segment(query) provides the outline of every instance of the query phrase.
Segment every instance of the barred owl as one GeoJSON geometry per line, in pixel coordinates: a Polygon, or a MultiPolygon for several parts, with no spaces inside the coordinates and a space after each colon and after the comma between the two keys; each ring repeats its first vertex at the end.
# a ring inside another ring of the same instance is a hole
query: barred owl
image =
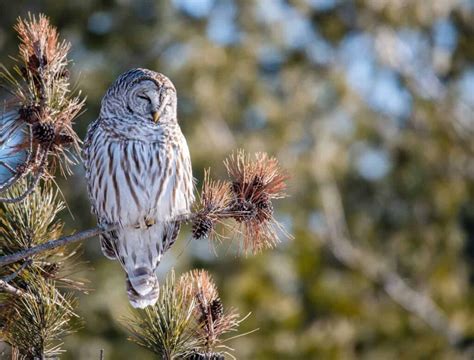
{"type": "Polygon", "coordinates": [[[175,87],[169,79],[163,75],[146,69],[133,69],[120,76],[107,91],[102,100],[99,118],[88,127],[83,153],[89,194],[93,213],[97,216],[99,225],[118,224],[118,229],[100,236],[101,249],[106,257],[119,260],[127,275],[127,292],[132,306],[142,308],[155,303],[158,297],[159,287],[156,271],[163,253],[174,243],[181,225],[175,218],[188,212],[194,200],[192,170],[188,147],[177,121],[177,99],[175,87]]]}

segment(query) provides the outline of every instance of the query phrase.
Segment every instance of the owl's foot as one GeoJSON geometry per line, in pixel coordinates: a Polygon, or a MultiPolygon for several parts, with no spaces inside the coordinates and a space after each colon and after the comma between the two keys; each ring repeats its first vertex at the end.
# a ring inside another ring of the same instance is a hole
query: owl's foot
{"type": "Polygon", "coordinates": [[[146,218],[145,221],[145,223],[148,228],[156,224],[156,221],[155,220],[150,218],[146,218]]]}
{"type": "Polygon", "coordinates": [[[145,230],[156,224],[156,222],[154,219],[150,218],[146,217],[148,218],[144,218],[140,223],[135,226],[136,229],[140,229],[145,230]]]}

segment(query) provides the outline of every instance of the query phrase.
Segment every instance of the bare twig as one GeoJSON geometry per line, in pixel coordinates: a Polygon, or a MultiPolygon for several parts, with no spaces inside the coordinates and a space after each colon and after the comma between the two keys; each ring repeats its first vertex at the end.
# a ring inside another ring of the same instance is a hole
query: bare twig
{"type": "MultiPolygon", "coordinates": [[[[75,234],[62,237],[58,239],[49,241],[31,248],[25,249],[12,254],[6,255],[0,257],[0,266],[4,266],[18,261],[36,254],[83,240],[108,232],[115,230],[119,225],[110,224],[105,226],[98,226],[94,228],[82,231],[75,234]]],[[[195,213],[188,213],[176,217],[175,220],[181,222],[186,222],[190,221],[195,217],[195,213]]]]}
{"type": "Polygon", "coordinates": [[[72,235],[67,236],[54,240],[49,241],[40,245],[30,248],[22,250],[16,253],[0,257],[0,266],[2,266],[10,264],[39,253],[59,247],[63,246],[80,241],[99,235],[99,234],[111,231],[115,229],[117,225],[109,225],[104,227],[96,227],[92,229],[85,230],[72,235]]]}
{"type": "Polygon", "coordinates": [[[452,325],[446,315],[428,295],[412,288],[396,273],[382,257],[367,250],[355,247],[351,241],[349,233],[339,190],[332,179],[326,177],[319,179],[319,188],[322,200],[322,204],[328,227],[328,246],[334,255],[341,263],[350,268],[361,272],[369,279],[382,286],[389,297],[407,311],[424,321],[435,331],[445,337],[452,346],[463,348],[468,346],[472,341],[464,336],[461,332],[452,325]]]}
{"type": "Polygon", "coordinates": [[[184,223],[192,222],[195,219],[196,215],[195,213],[189,212],[191,213],[187,213],[179,215],[175,217],[174,218],[175,221],[178,221],[184,223]]]}
{"type": "Polygon", "coordinates": [[[4,280],[0,280],[0,290],[15,296],[22,296],[26,294],[21,290],[9,284],[5,281],[4,280]]]}
{"type": "Polygon", "coordinates": [[[31,259],[30,259],[26,261],[14,272],[13,273],[6,276],[2,279],[0,280],[6,281],[4,282],[8,283],[15,279],[25,268],[31,264],[31,259]]]}
{"type": "MultiPolygon", "coordinates": [[[[36,254],[83,240],[114,230],[119,226],[112,224],[104,226],[97,226],[97,227],[79,232],[72,235],[65,236],[58,239],[49,241],[31,248],[25,249],[12,254],[6,255],[0,257],[0,266],[4,266],[21,260],[36,254]]],[[[186,222],[190,221],[196,216],[193,212],[175,217],[175,221],[186,222]]]]}

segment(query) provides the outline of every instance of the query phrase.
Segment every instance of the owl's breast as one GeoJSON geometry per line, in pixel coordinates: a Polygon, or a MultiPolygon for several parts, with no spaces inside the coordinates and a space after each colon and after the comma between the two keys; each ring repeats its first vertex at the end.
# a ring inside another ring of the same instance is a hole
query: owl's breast
{"type": "Polygon", "coordinates": [[[189,154],[184,137],[178,142],[147,142],[132,140],[122,140],[112,139],[105,134],[96,134],[89,148],[89,156],[86,165],[90,196],[98,216],[109,222],[119,223],[125,226],[135,226],[143,223],[145,219],[152,220],[156,222],[167,221],[179,215],[189,212],[192,201],[192,178],[189,154]]]}

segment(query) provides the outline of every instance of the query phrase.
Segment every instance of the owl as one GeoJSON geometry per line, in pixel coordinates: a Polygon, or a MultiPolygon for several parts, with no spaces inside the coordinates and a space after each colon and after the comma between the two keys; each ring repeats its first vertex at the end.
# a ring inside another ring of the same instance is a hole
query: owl
{"type": "Polygon", "coordinates": [[[97,216],[99,225],[117,224],[116,230],[100,235],[101,250],[107,258],[119,260],[126,273],[127,293],[132,306],[142,308],[154,304],[159,296],[159,285],[156,271],[163,254],[174,243],[180,228],[178,217],[188,213],[194,200],[192,171],[189,150],[177,120],[177,95],[174,85],[166,76],[150,70],[138,68],[125,72],[110,86],[102,100],[99,117],[89,126],[84,144],[83,153],[89,197],[92,204],[92,212],[97,216]]]}

